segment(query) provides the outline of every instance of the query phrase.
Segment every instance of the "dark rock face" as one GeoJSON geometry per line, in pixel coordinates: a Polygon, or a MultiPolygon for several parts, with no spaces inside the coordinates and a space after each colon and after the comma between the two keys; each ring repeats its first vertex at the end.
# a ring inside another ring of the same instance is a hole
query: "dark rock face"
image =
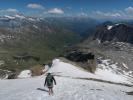
{"type": "Polygon", "coordinates": [[[101,40],[101,42],[109,41],[113,41],[124,42],[133,43],[133,26],[125,24],[115,24],[111,25],[102,25],[97,27],[95,31],[93,37],[92,35],[93,39],[97,39],[101,40]]]}
{"type": "Polygon", "coordinates": [[[129,92],[125,92],[129,95],[133,95],[133,91],[129,92]]]}
{"type": "Polygon", "coordinates": [[[89,59],[94,60],[95,56],[91,53],[85,53],[78,51],[74,51],[70,52],[69,54],[67,54],[66,58],[72,61],[79,62],[87,62],[89,59]]]}
{"type": "Polygon", "coordinates": [[[6,78],[6,72],[5,72],[2,70],[0,70],[0,77],[2,80],[5,76],[6,78]]]}
{"type": "Polygon", "coordinates": [[[16,74],[14,73],[13,73],[9,75],[7,79],[15,79],[16,78],[16,74]]]}
{"type": "Polygon", "coordinates": [[[96,66],[95,55],[91,53],[87,53],[75,50],[73,51],[72,51],[65,56],[68,60],[75,62],[76,62],[76,64],[89,71],[92,73],[94,73],[96,69],[96,66]]]}

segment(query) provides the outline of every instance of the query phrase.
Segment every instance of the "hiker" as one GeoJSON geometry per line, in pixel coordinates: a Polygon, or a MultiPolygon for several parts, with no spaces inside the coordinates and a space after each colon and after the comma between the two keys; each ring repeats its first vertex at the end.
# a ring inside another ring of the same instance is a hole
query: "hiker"
{"type": "Polygon", "coordinates": [[[51,95],[52,94],[53,96],[53,80],[55,85],[56,85],[56,82],[54,77],[52,77],[54,76],[50,74],[52,73],[48,73],[46,78],[45,81],[44,88],[47,84],[47,86],[49,90],[49,95],[51,95]]]}

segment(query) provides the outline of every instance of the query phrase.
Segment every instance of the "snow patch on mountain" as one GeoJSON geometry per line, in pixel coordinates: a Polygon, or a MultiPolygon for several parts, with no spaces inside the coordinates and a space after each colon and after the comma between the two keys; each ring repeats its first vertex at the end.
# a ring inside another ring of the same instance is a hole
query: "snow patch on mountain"
{"type": "Polygon", "coordinates": [[[23,19],[27,17],[17,14],[14,16],[17,18],[23,19]]]}
{"type": "Polygon", "coordinates": [[[4,17],[8,18],[13,20],[14,19],[16,18],[13,16],[5,15],[4,17]]]}
{"type": "Polygon", "coordinates": [[[114,27],[113,26],[109,26],[111,25],[107,26],[107,29],[110,30],[114,27]]]}
{"type": "Polygon", "coordinates": [[[21,20],[26,20],[34,22],[37,21],[41,21],[39,20],[38,19],[34,17],[30,17],[19,14],[15,14],[17,15],[5,15],[0,17],[0,20],[11,20],[18,21],[18,19],[21,20]]]}
{"type": "Polygon", "coordinates": [[[39,29],[37,25],[33,25],[34,28],[39,29]]]}
{"type": "Polygon", "coordinates": [[[28,18],[29,21],[34,21],[32,22],[37,21],[33,18],[28,18]]]}
{"type": "Polygon", "coordinates": [[[14,38],[14,36],[8,35],[0,35],[0,41],[3,42],[4,42],[5,39],[9,40],[14,38]]]}
{"type": "Polygon", "coordinates": [[[128,66],[124,63],[122,63],[123,67],[126,67],[124,68],[128,69],[128,66]]]}
{"type": "Polygon", "coordinates": [[[21,72],[18,76],[18,78],[27,78],[31,77],[32,74],[30,70],[25,70],[21,72]]]}
{"type": "Polygon", "coordinates": [[[107,25],[107,30],[110,30],[115,27],[121,25],[126,25],[122,23],[116,23],[118,24],[111,25],[107,25]]]}
{"type": "Polygon", "coordinates": [[[110,77],[108,77],[113,79],[111,80],[117,81],[117,78],[122,79],[120,80],[125,80],[125,79],[131,82],[132,84],[133,81],[132,76],[133,78],[132,74],[133,76],[133,71],[128,70],[129,69],[128,68],[128,66],[124,63],[122,63],[123,67],[126,69],[127,69],[127,70],[125,70],[123,70],[120,66],[119,68],[119,64],[115,62],[114,62],[110,59],[106,59],[108,60],[101,60],[101,63],[98,64],[98,68],[99,68],[105,71],[106,73],[106,71],[108,72],[104,75],[108,74],[106,75],[110,74],[109,73],[113,75],[111,76],[116,75],[116,77],[118,78],[110,77]]]}

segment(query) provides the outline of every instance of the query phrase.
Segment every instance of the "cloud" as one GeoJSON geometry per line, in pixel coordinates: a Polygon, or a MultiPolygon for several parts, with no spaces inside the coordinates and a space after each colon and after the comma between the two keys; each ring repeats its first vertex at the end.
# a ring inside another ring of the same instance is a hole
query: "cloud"
{"type": "Polygon", "coordinates": [[[92,11],[92,13],[91,14],[93,15],[90,15],[91,17],[100,18],[107,18],[111,19],[109,18],[118,19],[133,19],[133,7],[131,6],[128,7],[120,10],[108,11],[105,12],[101,11],[92,11]]]}
{"type": "Polygon", "coordinates": [[[78,14],[78,16],[87,17],[89,15],[86,13],[82,12],[78,14]]]}
{"type": "Polygon", "coordinates": [[[44,9],[44,7],[43,6],[39,4],[31,3],[32,4],[28,4],[27,7],[33,9],[44,9]]]}
{"type": "Polygon", "coordinates": [[[131,13],[133,13],[133,7],[129,6],[131,7],[126,8],[125,11],[131,13]]]}
{"type": "Polygon", "coordinates": [[[83,10],[83,8],[80,8],[80,10],[83,10]]]}
{"type": "Polygon", "coordinates": [[[73,7],[68,7],[70,6],[66,7],[66,9],[71,10],[72,8],[73,7]]]}
{"type": "Polygon", "coordinates": [[[97,11],[93,12],[93,13],[99,16],[108,17],[121,17],[121,14],[118,12],[106,12],[97,11]]]}
{"type": "Polygon", "coordinates": [[[113,13],[109,16],[116,17],[121,17],[121,14],[119,13],[113,13]]]}
{"type": "Polygon", "coordinates": [[[61,9],[57,8],[54,8],[49,10],[48,9],[48,13],[53,14],[63,14],[65,12],[61,9]]]}
{"type": "Polygon", "coordinates": [[[4,11],[11,12],[17,13],[19,11],[17,9],[9,8],[4,11]]]}

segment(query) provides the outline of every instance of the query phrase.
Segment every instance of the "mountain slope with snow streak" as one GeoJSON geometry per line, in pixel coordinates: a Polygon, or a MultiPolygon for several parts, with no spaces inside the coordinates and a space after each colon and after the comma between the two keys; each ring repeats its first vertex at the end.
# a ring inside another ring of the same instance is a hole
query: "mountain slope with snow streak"
{"type": "Polygon", "coordinates": [[[70,77],[85,77],[102,78],[96,74],[94,75],[87,72],[70,64],[66,63],[63,62],[57,59],[53,61],[53,65],[49,72],[51,72],[55,75],[60,75],[60,77],[56,76],[55,77],[57,84],[58,85],[54,86],[54,95],[50,97],[46,91],[47,90],[46,86],[45,89],[43,86],[45,78],[45,75],[40,76],[38,77],[22,79],[8,80],[0,80],[0,99],[3,100],[132,100],[132,96],[126,94],[125,92],[131,91],[132,89],[133,88],[129,87],[118,85],[111,84],[98,82],[94,81],[79,79],[73,79],[70,77]],[[70,76],[68,77],[62,77],[64,76],[70,76]]]}

